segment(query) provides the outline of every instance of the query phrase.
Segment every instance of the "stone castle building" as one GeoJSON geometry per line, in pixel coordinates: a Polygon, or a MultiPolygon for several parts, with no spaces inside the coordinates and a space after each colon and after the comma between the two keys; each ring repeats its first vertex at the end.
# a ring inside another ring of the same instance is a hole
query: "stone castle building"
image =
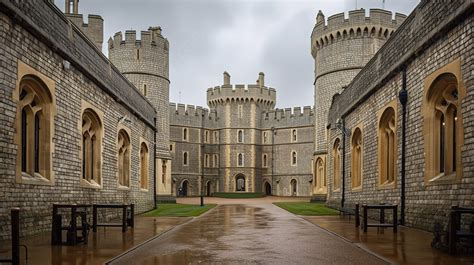
{"type": "Polygon", "coordinates": [[[181,194],[189,196],[219,192],[256,192],[284,196],[312,196],[334,207],[349,207],[357,203],[395,203],[400,205],[401,224],[428,229],[437,221],[444,223],[450,205],[474,206],[474,112],[471,106],[474,101],[473,74],[473,2],[469,1],[422,1],[408,17],[382,10],[358,10],[331,16],[326,20],[322,12],[318,13],[311,38],[311,53],[315,61],[315,107],[276,109],[276,90],[265,86],[264,74],[260,73],[256,83],[247,85],[231,84],[229,74],[225,72],[223,84],[207,90],[207,108],[169,103],[169,44],[158,26],[138,34],[134,31],[119,32],[108,40],[109,59],[102,54],[103,36],[103,18],[90,14],[86,25],[79,11],[78,0],[66,0],[65,14],[49,0],[33,1],[0,0],[0,241],[9,237],[9,207],[22,208],[21,231],[26,235],[51,229],[52,203],[135,203],[138,213],[152,209],[157,201],[181,194]]]}
{"type": "Polygon", "coordinates": [[[314,129],[314,115],[312,107],[280,109],[275,109],[276,99],[276,89],[265,86],[264,74],[260,72],[256,84],[230,84],[230,74],[224,72],[223,85],[207,89],[207,100],[209,109],[181,104],[170,103],[170,135],[173,165],[172,170],[173,190],[176,194],[181,187],[182,195],[199,195],[202,190],[207,196],[215,192],[263,192],[269,195],[292,196],[311,196],[312,169],[311,165],[314,129]]]}

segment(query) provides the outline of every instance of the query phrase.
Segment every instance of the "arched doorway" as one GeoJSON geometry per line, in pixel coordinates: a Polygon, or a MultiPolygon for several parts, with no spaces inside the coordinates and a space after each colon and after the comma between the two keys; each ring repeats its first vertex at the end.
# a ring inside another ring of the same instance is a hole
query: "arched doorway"
{"type": "Polygon", "coordinates": [[[272,195],[272,190],[271,185],[267,182],[265,182],[264,187],[265,195],[269,196],[272,195]]]}
{"type": "Polygon", "coordinates": [[[236,176],[236,191],[243,191],[247,190],[245,188],[245,176],[241,174],[240,174],[236,176]]]}
{"type": "Polygon", "coordinates": [[[209,180],[206,184],[206,196],[211,196],[211,192],[212,182],[210,181],[209,180]]]}
{"type": "Polygon", "coordinates": [[[189,184],[188,180],[184,180],[182,183],[181,188],[181,195],[184,196],[188,196],[188,190],[189,184]]]}
{"type": "Polygon", "coordinates": [[[291,189],[291,196],[297,196],[297,181],[294,179],[292,179],[290,183],[291,189]]]}

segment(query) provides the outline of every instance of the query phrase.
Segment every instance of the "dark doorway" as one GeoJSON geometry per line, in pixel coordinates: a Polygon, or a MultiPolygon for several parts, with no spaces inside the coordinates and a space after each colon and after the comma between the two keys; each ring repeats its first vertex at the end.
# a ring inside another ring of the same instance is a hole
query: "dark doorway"
{"type": "Polygon", "coordinates": [[[211,181],[208,181],[206,185],[206,194],[207,196],[211,196],[211,188],[212,184],[211,181]]]}
{"type": "Polygon", "coordinates": [[[292,179],[290,183],[291,189],[291,196],[297,196],[297,181],[294,179],[292,179]]]}
{"type": "Polygon", "coordinates": [[[265,182],[264,186],[265,190],[265,193],[267,196],[272,195],[272,191],[271,186],[268,182],[265,182]]]}
{"type": "Polygon", "coordinates": [[[184,182],[183,180],[182,187],[182,192],[181,190],[182,196],[188,196],[188,189],[189,183],[186,179],[184,182]]]}
{"type": "Polygon", "coordinates": [[[236,180],[236,191],[245,191],[245,176],[241,175],[237,175],[236,180]]]}

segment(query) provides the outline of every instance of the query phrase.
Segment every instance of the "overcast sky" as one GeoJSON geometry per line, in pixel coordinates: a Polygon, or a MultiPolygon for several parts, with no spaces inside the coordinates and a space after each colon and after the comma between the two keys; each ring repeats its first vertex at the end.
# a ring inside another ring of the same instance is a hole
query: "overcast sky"
{"type": "MultiPolygon", "coordinates": [[[[107,41],[115,32],[133,29],[138,31],[147,30],[149,26],[161,26],[163,30],[162,34],[170,41],[170,101],[196,105],[206,106],[206,88],[223,84],[222,72],[227,71],[231,74],[231,84],[254,84],[260,71],[265,73],[265,85],[277,88],[277,108],[313,105],[314,61],[310,53],[310,37],[318,10],[322,10],[326,18],[333,14],[360,8],[382,8],[382,0],[193,0],[80,0],[79,12],[85,14],[98,14],[104,18],[104,52],[106,53],[107,41]]],[[[406,14],[410,13],[420,0],[385,0],[385,9],[406,14]]],[[[64,11],[64,0],[55,0],[57,5],[64,11]]]]}

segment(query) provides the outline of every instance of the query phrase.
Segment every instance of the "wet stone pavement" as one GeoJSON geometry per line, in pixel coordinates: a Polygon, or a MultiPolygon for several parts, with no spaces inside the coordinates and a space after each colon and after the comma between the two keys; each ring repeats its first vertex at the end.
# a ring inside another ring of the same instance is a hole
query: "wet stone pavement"
{"type": "Polygon", "coordinates": [[[202,216],[175,228],[136,249],[122,255],[111,261],[110,264],[241,264],[387,264],[387,262],[324,230],[299,217],[271,204],[251,205],[242,205],[220,205],[202,216]]]}

